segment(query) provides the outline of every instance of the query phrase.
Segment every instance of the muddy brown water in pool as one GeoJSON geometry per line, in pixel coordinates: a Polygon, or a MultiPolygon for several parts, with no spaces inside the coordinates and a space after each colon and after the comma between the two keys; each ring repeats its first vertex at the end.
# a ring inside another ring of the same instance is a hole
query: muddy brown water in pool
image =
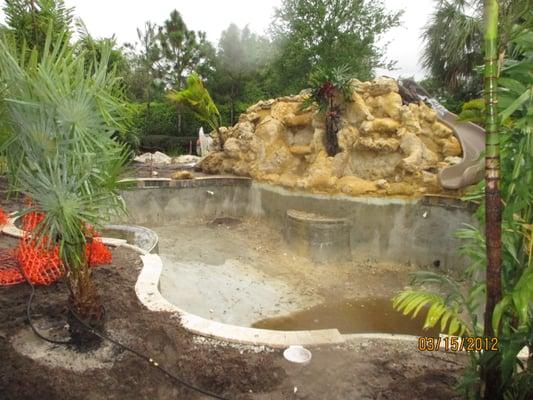
{"type": "Polygon", "coordinates": [[[297,330],[329,329],[336,328],[341,333],[383,333],[406,334],[421,336],[438,336],[438,329],[422,330],[427,310],[422,310],[414,319],[394,310],[390,298],[377,299],[363,299],[328,302],[300,311],[285,316],[261,320],[251,325],[255,328],[292,331],[297,330]]]}

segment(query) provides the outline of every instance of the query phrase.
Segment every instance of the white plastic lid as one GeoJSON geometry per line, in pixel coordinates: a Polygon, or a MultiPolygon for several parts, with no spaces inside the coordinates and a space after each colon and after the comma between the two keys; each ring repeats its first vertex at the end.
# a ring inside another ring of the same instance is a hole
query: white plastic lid
{"type": "Polygon", "coordinates": [[[283,355],[285,359],[291,362],[303,364],[310,362],[312,357],[312,353],[307,349],[302,346],[298,345],[292,345],[283,351],[283,355]]]}

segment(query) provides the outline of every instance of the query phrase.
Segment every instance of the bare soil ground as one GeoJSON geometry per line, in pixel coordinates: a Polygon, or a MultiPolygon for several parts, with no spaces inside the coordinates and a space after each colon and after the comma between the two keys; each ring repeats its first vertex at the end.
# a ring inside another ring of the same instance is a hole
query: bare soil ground
{"type": "MultiPolygon", "coordinates": [[[[280,351],[259,347],[233,345],[195,336],[181,327],[177,319],[168,313],[149,312],[136,298],[134,287],[141,265],[138,254],[119,247],[113,250],[113,265],[95,268],[93,275],[106,307],[106,330],[108,334],[140,352],[150,356],[173,373],[191,383],[231,399],[273,400],[284,399],[382,399],[448,399],[459,398],[454,388],[467,360],[464,356],[439,353],[424,353],[417,351],[416,344],[390,341],[353,340],[342,346],[326,346],[312,349],[313,359],[308,366],[293,365],[284,360],[280,351]]],[[[177,384],[139,358],[107,342],[91,353],[81,354],[68,346],[49,345],[35,338],[26,321],[26,303],[31,290],[26,284],[0,288],[0,400],[42,399],[77,399],[207,399],[177,384]]],[[[58,336],[65,333],[67,291],[63,282],[46,287],[37,287],[33,315],[39,328],[46,334],[58,336]]],[[[15,247],[16,240],[1,235],[0,247],[15,247]]],[[[17,207],[16,201],[1,202],[10,211],[17,207]]]]}

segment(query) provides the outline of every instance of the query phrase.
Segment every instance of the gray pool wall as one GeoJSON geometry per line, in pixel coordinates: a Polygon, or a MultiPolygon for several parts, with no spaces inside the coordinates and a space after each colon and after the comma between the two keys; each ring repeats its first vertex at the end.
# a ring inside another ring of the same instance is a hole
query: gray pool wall
{"type": "MultiPolygon", "coordinates": [[[[473,224],[472,205],[456,199],[439,196],[428,196],[418,199],[381,198],[315,194],[292,191],[266,184],[254,182],[245,178],[203,178],[183,181],[170,181],[158,180],[140,182],[139,187],[122,193],[129,212],[128,223],[146,226],[167,225],[195,221],[203,221],[219,217],[231,217],[235,218],[260,217],[283,232],[287,231],[287,210],[296,210],[330,218],[346,219],[348,230],[349,251],[353,260],[401,263],[413,263],[417,265],[433,265],[446,270],[458,270],[465,267],[467,261],[459,253],[460,242],[453,234],[466,223],[473,224]]],[[[311,247],[321,246],[321,243],[310,243],[311,247]]]]}

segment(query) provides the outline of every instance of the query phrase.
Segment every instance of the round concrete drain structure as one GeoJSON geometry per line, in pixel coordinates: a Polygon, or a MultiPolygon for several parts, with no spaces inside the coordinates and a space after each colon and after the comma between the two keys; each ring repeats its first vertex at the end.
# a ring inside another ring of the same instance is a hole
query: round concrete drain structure
{"type": "Polygon", "coordinates": [[[350,233],[348,220],[344,218],[330,218],[311,213],[291,209],[287,211],[287,219],[285,231],[285,239],[290,247],[299,254],[306,256],[316,262],[321,262],[342,261],[351,259],[350,240],[350,233]]]}

